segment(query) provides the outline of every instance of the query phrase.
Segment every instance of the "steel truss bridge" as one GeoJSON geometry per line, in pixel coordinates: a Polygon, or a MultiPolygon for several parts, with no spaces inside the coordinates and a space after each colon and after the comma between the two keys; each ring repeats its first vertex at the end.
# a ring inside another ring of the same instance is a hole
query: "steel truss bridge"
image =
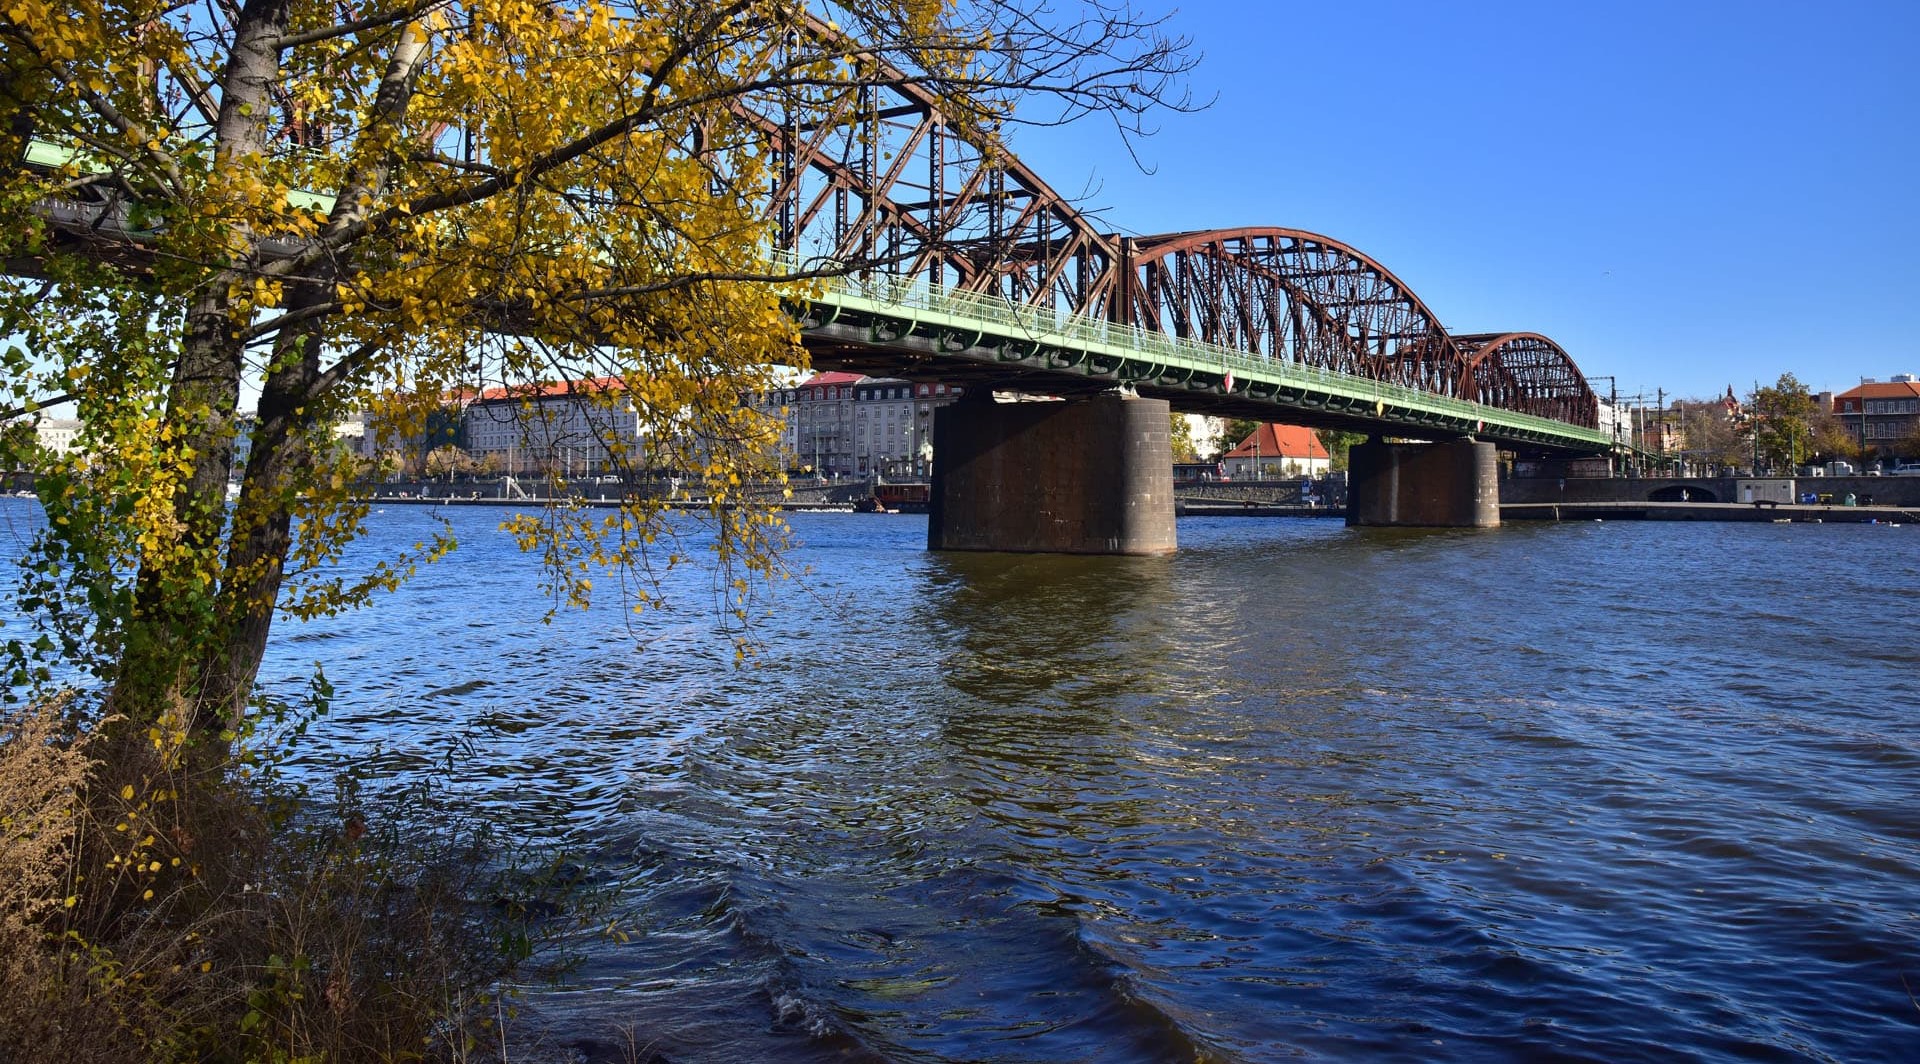
{"type": "Polygon", "coordinates": [[[1613,444],[1598,428],[1598,399],[1572,358],[1554,341],[1535,332],[1453,334],[1403,281],[1367,255],[1332,238],[1295,229],[1265,226],[1132,237],[1103,228],[1020,163],[946,120],[936,100],[907,82],[862,87],[843,122],[808,127],[764,120],[783,166],[772,198],[785,260],[800,268],[845,262],[881,264],[830,280],[800,316],[806,341],[817,365],[914,378],[968,379],[1050,395],[1127,386],[1181,410],[1422,438],[1472,436],[1536,450],[1599,453],[1613,444]]]}
{"type": "MultiPolygon", "coordinates": [[[[766,201],[778,233],[773,268],[823,275],[816,293],[793,306],[815,365],[921,380],[947,380],[1060,396],[1125,387],[1188,411],[1430,440],[1469,436],[1535,452],[1601,453],[1613,443],[1598,427],[1597,396],[1567,351],[1539,332],[1453,334],[1410,288],[1374,259],[1332,238],[1291,228],[1252,227],[1142,236],[1116,234],[1060,195],[983,133],[947,119],[937,99],[899,71],[874,61],[832,114],[788,115],[776,100],[742,100],[736,112],[768,140],[778,167],[766,201]]],[[[84,192],[46,207],[57,229],[99,242],[127,213],[108,190],[84,192]]],[[[24,162],[47,170],[62,166],[72,154],[46,141],[32,141],[24,162]]]]}

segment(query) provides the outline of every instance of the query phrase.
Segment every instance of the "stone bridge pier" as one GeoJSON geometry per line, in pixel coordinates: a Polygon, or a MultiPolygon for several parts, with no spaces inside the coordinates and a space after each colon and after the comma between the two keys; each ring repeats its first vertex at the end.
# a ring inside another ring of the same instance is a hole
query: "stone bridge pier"
{"type": "Polygon", "coordinates": [[[1166,554],[1176,549],[1169,403],[1116,392],[1063,401],[995,402],[990,389],[980,388],[934,413],[934,463],[929,503],[928,549],[1135,555],[1166,554]]]}
{"type": "Polygon", "coordinates": [[[1348,526],[1395,527],[1496,527],[1500,524],[1497,449],[1493,444],[1466,439],[1433,443],[1384,443],[1377,437],[1350,449],[1348,526]]]}

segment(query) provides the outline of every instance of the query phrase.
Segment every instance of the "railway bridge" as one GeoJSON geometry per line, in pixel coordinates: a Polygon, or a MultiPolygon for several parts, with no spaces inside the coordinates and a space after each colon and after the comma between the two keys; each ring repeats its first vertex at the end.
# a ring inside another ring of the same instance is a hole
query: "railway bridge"
{"type": "MultiPolygon", "coordinates": [[[[1570,354],[1538,331],[1452,333],[1408,285],[1368,255],[1329,236],[1268,224],[1144,236],[1123,234],[1080,209],[983,132],[947,118],[937,98],[897,71],[870,68],[872,83],[856,85],[836,121],[804,121],[773,106],[740,108],[776,161],[764,204],[778,236],[768,251],[769,276],[803,277],[788,301],[814,365],[929,381],[966,383],[970,400],[937,413],[930,548],[1155,553],[1175,548],[1168,412],[1194,412],[1365,432],[1371,439],[1353,451],[1349,523],[1486,526],[1497,522],[1496,450],[1532,457],[1604,453],[1613,441],[1598,428],[1598,400],[1570,354]]],[[[112,182],[74,182],[72,193],[44,204],[55,231],[117,261],[137,262],[143,235],[112,182]]],[[[41,137],[26,143],[25,166],[69,173],[87,164],[69,147],[41,137]]],[[[296,191],[310,209],[331,209],[328,194],[296,191]]]]}
{"type": "Polygon", "coordinates": [[[815,365],[898,377],[968,382],[975,400],[936,414],[931,547],[1151,552],[1173,547],[1168,410],[1335,428],[1370,435],[1354,452],[1348,520],[1356,524],[1487,525],[1498,523],[1496,448],[1531,457],[1603,453],[1613,441],[1599,429],[1597,396],[1567,351],[1538,331],[1452,333],[1407,284],[1367,254],[1328,236],[1280,226],[1247,226],[1150,236],[1125,235],[1100,224],[1010,155],[992,150],[945,118],[937,100],[906,83],[864,93],[861,122],[806,131],[766,123],[784,162],[772,199],[783,257],[798,268],[854,262],[879,264],[830,279],[797,313],[815,365]],[[983,401],[995,391],[1062,400],[1049,403],[983,401]]]}

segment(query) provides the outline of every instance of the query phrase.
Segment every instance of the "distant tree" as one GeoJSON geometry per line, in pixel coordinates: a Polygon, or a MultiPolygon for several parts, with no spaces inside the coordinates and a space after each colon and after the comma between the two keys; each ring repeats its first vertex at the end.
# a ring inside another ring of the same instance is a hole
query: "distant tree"
{"type": "Polygon", "coordinates": [[[19,418],[0,425],[0,472],[35,469],[38,465],[39,451],[36,426],[30,418],[19,418]]]}
{"type": "Polygon", "coordinates": [[[1262,423],[1256,420],[1235,418],[1226,420],[1225,424],[1218,442],[1218,452],[1223,455],[1232,450],[1257,431],[1262,423]]]}
{"type": "Polygon", "coordinates": [[[426,414],[422,431],[417,441],[417,452],[423,464],[444,448],[462,448],[465,443],[464,420],[460,408],[449,405],[442,405],[432,409],[426,414]]]}
{"type": "Polygon", "coordinates": [[[1858,443],[1842,419],[1828,411],[1817,411],[1812,421],[1813,450],[1816,455],[1829,460],[1851,458],[1858,452],[1858,443]]]}
{"type": "Polygon", "coordinates": [[[1920,421],[1916,421],[1913,426],[1907,433],[1892,444],[1892,452],[1899,457],[1911,459],[1920,459],[1920,421]]]}
{"type": "Polygon", "coordinates": [[[1367,440],[1366,434],[1329,429],[1317,429],[1314,434],[1329,455],[1331,470],[1339,471],[1348,469],[1351,447],[1367,440]]]}
{"type": "Polygon", "coordinates": [[[1756,449],[1762,461],[1773,468],[1789,468],[1814,452],[1812,422],[1818,408],[1809,390],[1790,372],[1782,374],[1773,386],[1755,389],[1749,404],[1756,449]]]}
{"type": "Polygon", "coordinates": [[[1743,414],[1736,417],[1725,398],[1676,400],[1669,409],[1678,422],[1682,452],[1690,461],[1704,465],[1743,466],[1752,461],[1752,450],[1743,414]]]}
{"type": "Polygon", "coordinates": [[[429,476],[442,477],[456,475],[470,475],[478,470],[478,464],[461,448],[451,445],[444,445],[435,449],[427,455],[423,464],[425,473],[429,476]]]}
{"type": "Polygon", "coordinates": [[[1193,462],[1201,460],[1200,450],[1194,435],[1192,422],[1187,415],[1173,411],[1170,415],[1170,434],[1173,462],[1193,462]]]}

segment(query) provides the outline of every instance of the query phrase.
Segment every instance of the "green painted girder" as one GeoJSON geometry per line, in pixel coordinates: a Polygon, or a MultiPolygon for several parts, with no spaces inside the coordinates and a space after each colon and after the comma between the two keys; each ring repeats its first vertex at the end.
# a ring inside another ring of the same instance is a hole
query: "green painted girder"
{"type": "Polygon", "coordinates": [[[978,336],[978,356],[946,348],[952,357],[1026,364],[1053,371],[1223,396],[1222,382],[1230,371],[1235,381],[1231,394],[1275,406],[1278,421],[1288,408],[1341,414],[1378,423],[1384,432],[1400,426],[1597,453],[1610,449],[1612,437],[1598,430],[1300,364],[1272,360],[1221,347],[1100,320],[1073,316],[971,293],[932,288],[919,280],[828,278],[810,298],[810,320],[850,311],[869,321],[892,320],[889,341],[914,336],[978,336]]]}
{"type": "MultiPolygon", "coordinates": [[[[84,154],[75,148],[37,138],[30,138],[22,160],[29,166],[56,172],[71,167],[80,172],[105,173],[107,168],[90,163],[84,154]]],[[[290,189],[286,197],[288,205],[296,209],[331,213],[335,204],[335,196],[298,189],[290,189]]]]}

